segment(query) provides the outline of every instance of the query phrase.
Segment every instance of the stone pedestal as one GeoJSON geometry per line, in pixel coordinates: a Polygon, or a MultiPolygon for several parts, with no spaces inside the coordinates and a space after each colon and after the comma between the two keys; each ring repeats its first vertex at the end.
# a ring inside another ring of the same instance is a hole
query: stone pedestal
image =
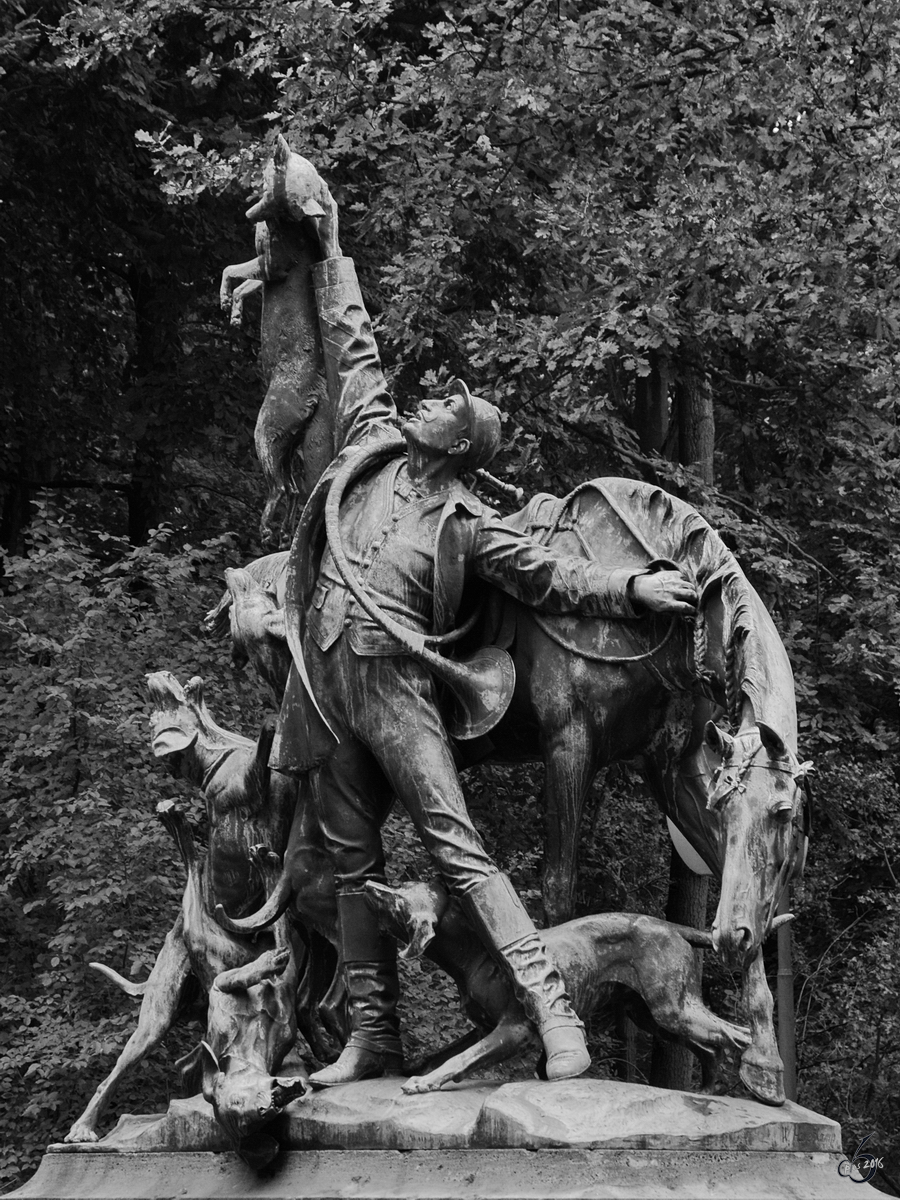
{"type": "Polygon", "coordinates": [[[681,1200],[863,1200],[875,1190],[838,1175],[842,1155],[838,1124],[794,1104],[771,1109],[748,1099],[713,1097],[596,1080],[463,1084],[440,1093],[404,1097],[398,1080],[378,1080],[316,1093],[292,1105],[270,1129],[285,1149],[262,1173],[249,1168],[231,1149],[202,1098],[174,1102],[164,1115],[123,1117],[108,1136],[94,1145],[52,1145],[34,1178],[13,1196],[26,1200],[157,1200],[167,1197],[204,1200],[302,1197],[306,1200],[432,1200],[481,1197],[487,1200],[681,1200]]]}

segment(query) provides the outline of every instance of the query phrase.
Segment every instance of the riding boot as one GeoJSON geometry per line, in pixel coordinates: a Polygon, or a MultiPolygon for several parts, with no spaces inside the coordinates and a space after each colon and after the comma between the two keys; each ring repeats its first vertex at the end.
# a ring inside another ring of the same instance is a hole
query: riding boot
{"type": "Polygon", "coordinates": [[[561,976],[548,957],[543,941],[506,875],[497,873],[480,882],[460,897],[464,910],[485,944],[501,961],[511,977],[516,995],[542,1039],[547,1060],[546,1073],[549,1080],[570,1078],[582,1074],[591,1063],[585,1043],[583,1024],[573,1010],[561,976]]]}
{"type": "Polygon", "coordinates": [[[337,902],[344,971],[348,990],[351,1032],[347,1043],[336,1062],[310,1076],[310,1083],[317,1089],[402,1072],[403,1060],[396,1009],[399,993],[395,950],[392,942],[380,932],[376,915],[367,903],[365,892],[338,893],[337,902]]]}

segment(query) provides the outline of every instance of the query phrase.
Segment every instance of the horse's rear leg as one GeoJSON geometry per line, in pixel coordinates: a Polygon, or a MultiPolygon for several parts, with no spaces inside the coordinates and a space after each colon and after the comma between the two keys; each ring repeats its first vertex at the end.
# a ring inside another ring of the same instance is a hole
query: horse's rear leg
{"type": "Polygon", "coordinates": [[[547,924],[552,926],[570,919],[574,914],[577,879],[577,850],[585,798],[597,770],[593,736],[585,716],[574,715],[567,725],[544,738],[543,753],[545,768],[544,788],[545,832],[544,863],[542,887],[544,910],[547,924]]]}

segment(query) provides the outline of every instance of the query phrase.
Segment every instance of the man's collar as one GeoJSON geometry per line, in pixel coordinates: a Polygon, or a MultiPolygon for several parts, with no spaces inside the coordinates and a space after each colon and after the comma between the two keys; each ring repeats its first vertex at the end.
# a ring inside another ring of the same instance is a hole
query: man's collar
{"type": "Polygon", "coordinates": [[[463,510],[468,516],[479,517],[484,513],[484,504],[468,490],[460,481],[456,480],[452,486],[451,493],[449,499],[453,504],[455,508],[463,510]]]}

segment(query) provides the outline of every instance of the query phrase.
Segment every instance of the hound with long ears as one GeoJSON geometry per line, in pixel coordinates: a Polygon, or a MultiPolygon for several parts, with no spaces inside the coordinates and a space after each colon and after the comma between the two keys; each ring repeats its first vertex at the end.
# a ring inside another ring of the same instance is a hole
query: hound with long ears
{"type": "MultiPolygon", "coordinates": [[[[710,948],[712,935],[645,916],[611,913],[584,917],[541,931],[548,950],[563,976],[575,1010],[584,1021],[625,986],[638,995],[641,1002],[630,1006],[631,1013],[645,1029],[689,1046],[701,1062],[703,1091],[712,1091],[723,1049],[746,1051],[750,1044],[750,1030],[720,1018],[703,1004],[693,947],[710,948]]],[[[458,903],[437,884],[406,883],[394,888],[371,882],[365,884],[369,900],[387,931],[406,944],[400,956],[413,959],[424,954],[455,979],[466,1012],[478,1030],[440,1052],[430,1061],[428,1073],[410,1079],[402,1086],[405,1093],[433,1091],[452,1081],[458,1081],[476,1069],[501,1062],[538,1040],[506,976],[481,943],[458,903]]]]}
{"type": "MultiPolygon", "coordinates": [[[[186,1069],[199,1058],[203,1068],[203,1093],[238,1150],[293,1099],[306,1094],[306,1071],[281,1077],[276,1075],[295,1043],[297,1032],[296,1003],[304,947],[285,918],[276,922],[262,949],[222,930],[211,915],[202,869],[187,822],[175,806],[163,807],[162,817],[179,846],[189,876],[182,904],[183,937],[191,965],[209,999],[206,1039],[180,1064],[186,1069]]],[[[268,885],[280,867],[280,857],[262,846],[252,847],[248,856],[268,885]]]]}
{"type": "Polygon", "coordinates": [[[327,1036],[341,1044],[345,1035],[343,1024],[343,992],[337,965],[337,923],[334,878],[320,831],[309,806],[297,802],[297,783],[292,777],[268,770],[268,758],[273,736],[273,719],[264,722],[257,743],[222,728],[213,718],[204,700],[202,679],[194,677],[184,689],[170,672],[157,672],[147,677],[147,688],[155,707],[150,721],[154,755],[164,758],[170,771],[187,779],[203,790],[209,827],[209,843],[203,876],[204,900],[208,914],[221,913],[223,930],[228,917],[241,917],[266,896],[261,875],[251,867],[253,845],[278,847],[291,871],[293,901],[290,918],[309,942],[308,970],[300,1009],[305,1037],[318,1058],[329,1057],[330,1049],[317,1024],[321,1019],[327,1036]]]}
{"type": "Polygon", "coordinates": [[[229,627],[232,641],[232,661],[238,666],[251,664],[278,706],[282,702],[291,660],[286,640],[283,606],[285,581],[288,553],[280,552],[252,562],[245,568],[230,568],[225,571],[226,590],[216,607],[208,613],[203,623],[206,631],[220,636],[229,627]]]}
{"type": "Polygon", "coordinates": [[[151,744],[154,755],[165,759],[168,769],[203,790],[210,829],[208,859],[203,882],[207,899],[220,903],[231,913],[249,912],[262,891],[262,878],[248,866],[249,848],[258,844],[281,847],[285,844],[293,815],[294,785],[287,777],[269,771],[268,759],[274,733],[274,721],[264,722],[256,743],[219,726],[206,706],[202,679],[194,676],[184,689],[172,673],[161,671],[147,676],[147,689],[155,708],[151,717],[151,744]]]}
{"type": "MultiPolygon", "coordinates": [[[[166,760],[169,769],[203,788],[209,824],[208,851],[200,862],[186,822],[170,801],[159,806],[159,815],[175,838],[189,874],[182,907],[146,983],[137,986],[101,964],[91,964],[130,995],[143,997],[137,1026],[114,1067],[69,1132],[67,1142],[95,1141],[98,1125],[120,1079],[163,1039],[179,1014],[193,976],[210,999],[206,1052],[199,1046],[194,1058],[204,1063],[204,1087],[229,1135],[245,1140],[303,1088],[292,1075],[279,1080],[273,1076],[296,1037],[297,1014],[314,1009],[333,977],[337,959],[327,942],[335,940],[333,882],[329,907],[327,880],[310,882],[316,900],[306,918],[308,953],[295,920],[282,919],[261,939],[226,932],[213,918],[215,905],[221,902],[227,912],[240,913],[264,899],[282,861],[258,850],[257,846],[284,846],[294,814],[293,787],[285,778],[269,773],[267,762],[272,730],[265,726],[257,744],[223,729],[215,722],[203,698],[202,680],[195,679],[184,689],[168,671],[148,676],[148,689],[154,704],[151,725],[153,752],[166,760]]],[[[318,1058],[327,1053],[310,1019],[302,1029],[318,1058]]]]}
{"type": "MultiPolygon", "coordinates": [[[[188,873],[181,911],[145,984],[139,988],[101,964],[91,964],[130,995],[143,994],[138,1025],[116,1062],[64,1139],[68,1142],[96,1142],[98,1125],[120,1080],[164,1038],[178,1016],[190,976],[194,976],[209,999],[206,1039],[178,1065],[186,1070],[199,1061],[203,1066],[203,1093],[238,1151],[256,1160],[270,1158],[278,1146],[255,1140],[265,1124],[293,1099],[308,1091],[305,1071],[280,1077],[276,1075],[294,1044],[297,1032],[296,1009],[299,969],[305,951],[286,920],[280,920],[261,942],[225,933],[210,916],[207,903],[207,873],[197,856],[189,825],[171,800],[160,803],[158,813],[176,840],[188,873]]],[[[260,874],[270,876],[281,860],[258,846],[250,856],[260,874]]]]}
{"type": "Polygon", "coordinates": [[[322,217],[334,201],[312,164],[292,150],[279,135],[273,158],[265,170],[263,196],[246,213],[256,224],[256,258],[228,267],[223,272],[220,297],[223,308],[230,310],[232,324],[240,326],[245,298],[260,289],[263,297],[260,360],[268,388],[256,423],[255,444],[269,493],[260,526],[264,542],[278,542],[291,531],[300,506],[334,454],[333,419],[325,385],[324,368],[310,268],[318,256],[318,244],[311,236],[310,222],[322,217]],[[280,527],[276,527],[275,514],[281,505],[286,509],[280,527]]]}

